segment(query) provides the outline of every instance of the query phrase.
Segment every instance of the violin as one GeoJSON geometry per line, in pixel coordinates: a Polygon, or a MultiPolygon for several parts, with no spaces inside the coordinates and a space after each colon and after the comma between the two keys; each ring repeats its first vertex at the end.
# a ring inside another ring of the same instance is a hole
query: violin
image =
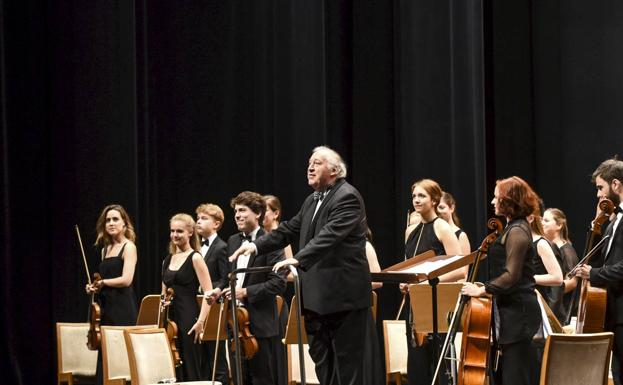
{"type": "MultiPolygon", "coordinates": [[[[232,313],[228,313],[228,323],[232,331],[238,334],[241,350],[241,355],[243,358],[248,360],[254,357],[259,350],[259,346],[254,336],[250,330],[250,324],[248,311],[244,307],[238,306],[235,308],[237,325],[233,325],[232,313]]],[[[232,343],[232,353],[235,353],[236,345],[232,343]]]]}
{"type": "MultiPolygon", "coordinates": [[[[92,292],[87,319],[89,324],[89,330],[87,336],[87,347],[91,350],[98,350],[101,345],[101,331],[100,327],[101,319],[101,309],[99,305],[95,300],[95,292],[92,292]]],[[[99,273],[93,273],[93,282],[90,275],[82,241],[78,225],[75,225],[75,229],[78,241],[79,244],[89,286],[93,285],[98,286],[102,279],[99,273]]]]}
{"type": "Polygon", "coordinates": [[[166,293],[167,294],[161,295],[161,301],[158,318],[158,327],[166,330],[167,335],[171,349],[175,366],[178,367],[183,364],[180,353],[177,347],[178,331],[178,327],[176,323],[169,318],[168,306],[164,306],[163,302],[170,302],[173,300],[174,292],[174,288],[167,288],[166,293]]]}
{"type": "MultiPolygon", "coordinates": [[[[603,331],[605,322],[605,314],[607,297],[606,290],[602,288],[592,287],[588,279],[581,279],[576,328],[576,333],[594,333],[603,331]]],[[[609,199],[605,199],[599,202],[599,207],[601,211],[594,220],[587,241],[585,255],[589,253],[597,236],[601,235],[601,227],[610,217],[614,211],[614,204],[609,199]]],[[[586,256],[589,258],[583,258],[585,264],[589,263],[590,256],[586,256]]]]}
{"type": "MultiPolygon", "coordinates": [[[[98,350],[101,345],[101,309],[98,303],[96,302],[94,297],[95,293],[92,293],[88,319],[89,327],[87,338],[87,347],[91,350],[98,350]]],[[[93,273],[93,285],[97,286],[102,279],[99,273],[93,273]]]]}

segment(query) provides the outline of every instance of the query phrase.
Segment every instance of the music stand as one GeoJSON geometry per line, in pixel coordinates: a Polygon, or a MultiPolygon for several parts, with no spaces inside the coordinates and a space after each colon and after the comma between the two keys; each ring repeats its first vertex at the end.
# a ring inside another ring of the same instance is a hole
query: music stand
{"type": "MultiPolygon", "coordinates": [[[[399,283],[417,283],[428,281],[430,288],[432,315],[433,355],[434,360],[438,360],[438,354],[437,343],[439,340],[438,317],[438,294],[437,289],[440,276],[460,268],[471,264],[475,261],[478,251],[476,251],[464,256],[454,256],[442,255],[436,256],[432,250],[429,250],[385,269],[378,273],[371,273],[371,280],[376,281],[399,283]]],[[[486,257],[482,255],[481,260],[486,257]]]]}
{"type": "MultiPolygon", "coordinates": [[[[225,298],[222,303],[215,303],[209,306],[208,314],[205,321],[203,330],[202,341],[216,341],[218,333],[219,341],[227,340],[226,321],[226,310],[221,313],[219,308],[223,305],[223,309],[227,309],[229,300],[225,298]],[[219,314],[221,315],[220,324],[221,327],[220,332],[217,332],[219,321],[219,314]]],[[[197,298],[198,303],[206,299],[201,295],[198,295],[197,298]]]]}

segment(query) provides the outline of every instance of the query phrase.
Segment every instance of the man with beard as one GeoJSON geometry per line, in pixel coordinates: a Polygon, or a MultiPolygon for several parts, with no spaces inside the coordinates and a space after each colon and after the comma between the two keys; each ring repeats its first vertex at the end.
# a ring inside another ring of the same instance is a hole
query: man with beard
{"type": "Polygon", "coordinates": [[[602,162],[594,172],[592,178],[597,190],[597,197],[601,200],[606,198],[611,200],[616,205],[615,214],[607,228],[604,234],[611,235],[602,249],[602,265],[599,267],[584,265],[578,269],[577,276],[590,279],[591,285],[605,287],[607,291],[606,324],[606,330],[614,332],[613,362],[612,367],[614,381],[615,385],[623,385],[623,374],[621,368],[623,360],[623,224],[621,223],[623,194],[623,162],[615,158],[602,162]]]}

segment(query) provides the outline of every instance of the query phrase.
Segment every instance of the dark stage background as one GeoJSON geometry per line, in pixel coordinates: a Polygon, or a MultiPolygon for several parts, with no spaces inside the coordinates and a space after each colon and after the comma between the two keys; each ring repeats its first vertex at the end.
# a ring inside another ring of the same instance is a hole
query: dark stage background
{"type": "MultiPolygon", "coordinates": [[[[278,195],[284,204],[284,218],[293,215],[310,189],[306,186],[305,169],[310,151],[315,145],[328,144],[340,152],[349,164],[349,180],[363,192],[381,266],[389,266],[402,258],[403,230],[412,181],[431,176],[456,196],[461,218],[475,248],[486,233],[485,223],[495,179],[515,174],[526,178],[543,197],[547,206],[560,207],[568,213],[573,239],[581,250],[584,229],[594,213],[595,199],[589,176],[598,163],[620,151],[623,140],[623,3],[616,1],[493,1],[489,0],[299,1],[224,2],[84,1],[50,2],[0,0],[0,39],[2,222],[0,275],[2,366],[5,382],[13,384],[39,384],[55,382],[54,321],[85,321],[88,299],[83,290],[86,279],[72,225],[80,224],[86,243],[93,244],[95,219],[103,206],[116,201],[126,207],[137,223],[139,258],[135,286],[138,296],[159,291],[161,261],[166,253],[168,219],[176,212],[192,212],[199,203],[209,201],[224,207],[227,217],[222,237],[235,232],[228,199],[245,189],[278,195]]],[[[393,318],[400,299],[396,288],[388,284],[380,292],[380,318],[393,318]]],[[[97,250],[87,247],[92,269],[97,265],[97,250]]]]}

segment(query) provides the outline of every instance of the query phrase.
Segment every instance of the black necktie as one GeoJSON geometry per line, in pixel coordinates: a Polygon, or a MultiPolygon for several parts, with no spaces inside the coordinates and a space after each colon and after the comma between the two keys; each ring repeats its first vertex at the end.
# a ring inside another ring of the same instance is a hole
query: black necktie
{"type": "Polygon", "coordinates": [[[202,245],[204,245],[208,247],[209,247],[210,244],[209,239],[205,239],[202,243],[202,245]]]}
{"type": "Polygon", "coordinates": [[[246,239],[249,243],[250,241],[251,243],[252,239],[251,235],[245,235],[244,233],[240,233],[240,236],[243,243],[246,239]]]}

